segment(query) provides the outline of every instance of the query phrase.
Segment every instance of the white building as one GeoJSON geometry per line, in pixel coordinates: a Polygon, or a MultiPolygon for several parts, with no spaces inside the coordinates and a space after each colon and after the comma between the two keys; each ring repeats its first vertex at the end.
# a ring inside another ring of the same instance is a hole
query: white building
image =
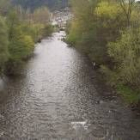
{"type": "Polygon", "coordinates": [[[140,0],[135,0],[136,4],[137,2],[140,3],[140,0]]]}

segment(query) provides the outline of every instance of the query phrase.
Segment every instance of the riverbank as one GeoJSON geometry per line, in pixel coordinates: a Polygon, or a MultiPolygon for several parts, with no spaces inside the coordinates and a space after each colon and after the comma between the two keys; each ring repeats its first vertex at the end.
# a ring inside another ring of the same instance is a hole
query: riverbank
{"type": "MultiPolygon", "coordinates": [[[[136,105],[134,101],[134,103],[130,103],[127,99],[131,97],[123,97],[122,93],[115,88],[114,88],[108,84],[107,83],[105,77],[100,71],[100,70],[96,68],[93,65],[93,70],[94,70],[97,76],[96,77],[97,81],[96,79],[96,84],[101,86],[98,87],[97,85],[97,88],[98,92],[102,95],[104,99],[109,99],[107,100],[117,98],[122,101],[125,105],[131,109],[136,116],[140,116],[140,103],[136,103],[136,105]],[[106,91],[105,91],[101,89],[106,89],[106,91]]],[[[127,91],[123,94],[127,94],[125,93],[130,91],[129,90],[127,91]]]]}
{"type": "Polygon", "coordinates": [[[102,73],[100,65],[98,65],[94,62],[93,62],[91,58],[76,47],[77,46],[73,47],[75,45],[71,46],[73,45],[69,43],[65,37],[63,40],[63,41],[69,44],[69,48],[70,47],[77,49],[77,51],[78,51],[84,55],[86,55],[91,63],[96,76],[96,84],[102,86],[100,87],[97,86],[97,88],[99,92],[103,97],[104,98],[108,99],[112,99],[117,97],[124,102],[125,105],[130,107],[132,111],[139,116],[140,116],[140,108],[139,95],[139,91],[138,93],[132,90],[131,88],[119,85],[113,86],[110,85],[107,80],[106,75],[105,75],[102,73]],[[109,92],[105,92],[101,89],[107,89],[105,90],[109,92]]]}
{"type": "Polygon", "coordinates": [[[138,3],[135,3],[135,1],[128,3],[116,1],[110,2],[112,1],[91,1],[85,2],[87,1],[75,0],[77,1],[72,0],[71,3],[74,16],[72,20],[67,24],[67,42],[88,56],[95,65],[95,66],[99,67],[101,74],[103,74],[107,84],[114,88],[119,95],[123,98],[126,103],[136,106],[140,103],[140,62],[139,53],[140,49],[139,44],[140,40],[139,35],[140,37],[140,29],[139,16],[138,3]],[[128,18],[125,13],[127,13],[128,11],[128,18]],[[129,14],[129,12],[129,8],[131,12],[129,14]],[[126,7],[129,7],[128,9],[126,7]],[[114,11],[114,13],[111,12],[114,11]]]}

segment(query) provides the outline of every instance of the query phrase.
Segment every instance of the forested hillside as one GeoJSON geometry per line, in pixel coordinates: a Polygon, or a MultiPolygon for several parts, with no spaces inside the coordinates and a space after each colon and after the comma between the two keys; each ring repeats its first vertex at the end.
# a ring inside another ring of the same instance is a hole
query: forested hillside
{"type": "Polygon", "coordinates": [[[19,4],[23,6],[24,8],[28,8],[33,9],[37,8],[41,6],[47,5],[50,9],[59,9],[67,6],[68,4],[68,0],[12,0],[14,4],[20,5],[19,4]]]}

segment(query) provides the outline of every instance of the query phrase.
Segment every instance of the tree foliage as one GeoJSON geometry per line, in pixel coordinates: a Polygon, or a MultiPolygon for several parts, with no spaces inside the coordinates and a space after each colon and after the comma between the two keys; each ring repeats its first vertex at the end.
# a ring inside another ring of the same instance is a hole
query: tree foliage
{"type": "Polygon", "coordinates": [[[34,46],[33,40],[32,40],[31,36],[27,35],[24,35],[24,34],[20,28],[21,27],[16,27],[14,30],[14,35],[13,35],[11,40],[9,44],[10,59],[17,61],[18,60],[22,60],[26,58],[30,55],[33,50],[34,46]]]}
{"type": "Polygon", "coordinates": [[[123,11],[120,8],[119,4],[113,3],[115,2],[101,1],[103,2],[89,1],[89,2],[82,0],[84,1],[77,0],[76,6],[74,6],[74,18],[72,23],[71,24],[70,32],[67,39],[69,43],[75,44],[82,50],[88,54],[93,61],[100,64],[105,63],[108,61],[107,50],[107,43],[110,41],[114,41],[120,34],[120,30],[121,30],[126,27],[125,26],[125,19],[123,15],[123,11]]]}
{"type": "Polygon", "coordinates": [[[6,25],[4,20],[1,16],[0,19],[0,28],[1,26],[0,31],[0,74],[1,74],[4,67],[5,63],[8,59],[8,34],[6,25]]]}
{"type": "Polygon", "coordinates": [[[139,37],[140,35],[140,29],[134,31],[132,30],[130,30],[123,32],[121,38],[115,42],[112,42],[108,44],[108,53],[114,63],[113,72],[114,70],[115,74],[117,77],[118,82],[120,81],[122,84],[134,86],[139,86],[140,82],[140,76],[139,78],[140,72],[140,54],[139,56],[140,50],[140,45],[139,47],[140,41],[139,37]]]}
{"type": "Polygon", "coordinates": [[[92,0],[84,1],[86,0],[72,0],[72,9],[74,14],[74,18],[72,20],[69,25],[69,29],[67,29],[67,41],[71,44],[85,53],[101,68],[101,72],[105,73],[106,80],[110,85],[114,86],[122,92],[123,96],[127,98],[131,104],[136,98],[136,102],[138,101],[140,96],[139,92],[140,90],[139,86],[140,82],[140,58],[139,54],[140,50],[140,21],[139,16],[140,14],[138,5],[136,5],[134,0],[102,0],[98,1],[92,0]]]}
{"type": "MultiPolygon", "coordinates": [[[[50,24],[50,15],[49,11],[47,7],[44,7],[40,8],[33,12],[26,10],[24,10],[21,6],[17,6],[10,9],[4,13],[0,11],[3,16],[5,17],[0,17],[0,27],[1,25],[0,32],[0,74],[5,72],[7,74],[16,74],[21,66],[27,58],[29,58],[33,52],[34,48],[35,41],[36,42],[49,35],[52,33],[52,27],[50,24]]],[[[7,5],[6,1],[0,1],[0,4],[7,5]]]]}

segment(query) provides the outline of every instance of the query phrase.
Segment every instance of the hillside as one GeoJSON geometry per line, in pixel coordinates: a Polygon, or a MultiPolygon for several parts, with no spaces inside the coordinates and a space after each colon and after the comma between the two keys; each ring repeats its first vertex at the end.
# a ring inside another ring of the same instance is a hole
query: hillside
{"type": "Polygon", "coordinates": [[[46,5],[47,6],[52,10],[56,9],[60,9],[67,6],[68,4],[68,0],[12,0],[13,4],[20,5],[25,8],[29,8],[33,10],[34,9],[39,7],[42,6],[46,5]]]}

